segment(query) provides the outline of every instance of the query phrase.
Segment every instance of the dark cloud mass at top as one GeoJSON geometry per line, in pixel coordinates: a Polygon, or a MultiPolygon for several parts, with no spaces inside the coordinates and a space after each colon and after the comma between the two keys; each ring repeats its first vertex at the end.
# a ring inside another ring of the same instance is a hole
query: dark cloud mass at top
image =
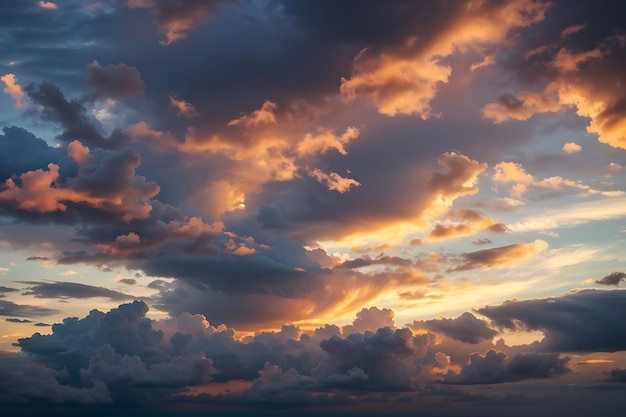
{"type": "Polygon", "coordinates": [[[80,413],[231,413],[378,414],[587,416],[621,416],[626,344],[623,250],[626,150],[626,10],[620,1],[510,0],[264,0],[88,0],[7,0],[0,3],[0,317],[0,407],[18,415],[80,413]]]}

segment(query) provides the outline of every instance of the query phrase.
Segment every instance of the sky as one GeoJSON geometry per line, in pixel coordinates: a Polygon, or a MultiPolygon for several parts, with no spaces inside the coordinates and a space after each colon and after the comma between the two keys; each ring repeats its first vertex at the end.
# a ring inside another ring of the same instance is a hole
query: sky
{"type": "Polygon", "coordinates": [[[4,0],[0,7],[0,409],[17,415],[266,415],[559,416],[621,416],[626,402],[626,114],[626,10],[622,1],[508,0],[176,0],[4,0]]]}

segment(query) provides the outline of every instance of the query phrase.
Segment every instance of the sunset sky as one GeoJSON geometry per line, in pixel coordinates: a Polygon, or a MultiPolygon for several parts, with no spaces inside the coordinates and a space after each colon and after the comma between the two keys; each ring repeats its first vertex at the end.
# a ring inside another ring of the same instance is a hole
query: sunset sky
{"type": "Polygon", "coordinates": [[[0,2],[0,356],[0,409],[16,415],[257,415],[550,416],[623,416],[626,399],[626,108],[626,9],[622,1],[508,0],[161,0],[63,1],[7,0],[0,2]]]}

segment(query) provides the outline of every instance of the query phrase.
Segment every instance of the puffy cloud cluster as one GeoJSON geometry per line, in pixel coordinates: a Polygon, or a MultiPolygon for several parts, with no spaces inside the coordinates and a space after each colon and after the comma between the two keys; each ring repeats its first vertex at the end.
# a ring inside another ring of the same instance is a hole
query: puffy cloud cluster
{"type": "Polygon", "coordinates": [[[567,358],[552,354],[517,354],[510,360],[505,353],[489,350],[484,354],[472,353],[468,344],[462,350],[471,359],[466,364],[458,363],[444,352],[448,349],[458,350],[460,346],[439,341],[434,334],[449,335],[469,344],[486,336],[484,328],[473,324],[477,319],[470,314],[451,320],[434,320],[423,322],[436,333],[413,334],[409,328],[394,329],[392,310],[373,308],[362,310],[352,324],[343,328],[331,325],[308,331],[286,324],[277,332],[263,332],[237,339],[234,330],[221,325],[215,328],[201,315],[182,314],[178,317],[156,321],[146,318],[148,306],[139,300],[103,313],[94,309],[83,319],[69,318],[53,326],[50,335],[34,334],[30,337],[19,339],[18,346],[33,362],[20,371],[22,364],[17,363],[3,372],[13,383],[0,385],[0,401],[7,403],[38,401],[77,403],[139,402],[186,398],[192,401],[221,402],[293,402],[293,395],[306,397],[306,402],[333,402],[333,398],[357,390],[363,392],[392,392],[419,391],[441,379],[447,384],[490,384],[519,381],[531,378],[550,378],[565,374],[567,358]],[[243,384],[233,393],[210,394],[211,384],[223,384],[227,382],[243,384]],[[313,393],[320,391],[333,394],[317,398],[313,393]],[[461,326],[468,321],[473,325],[461,330],[461,326]]]}
{"type": "Polygon", "coordinates": [[[78,165],[78,176],[62,179],[59,164],[49,163],[46,170],[38,169],[22,173],[16,178],[7,178],[0,187],[0,203],[5,210],[36,213],[40,214],[69,211],[78,213],[95,209],[105,213],[124,222],[139,218],[146,218],[152,209],[149,200],[159,192],[159,188],[154,182],[149,182],[143,177],[135,175],[135,170],[140,164],[140,157],[128,147],[118,151],[110,151],[99,149],[91,151],[75,140],[68,147],[68,153],[78,165]]]}

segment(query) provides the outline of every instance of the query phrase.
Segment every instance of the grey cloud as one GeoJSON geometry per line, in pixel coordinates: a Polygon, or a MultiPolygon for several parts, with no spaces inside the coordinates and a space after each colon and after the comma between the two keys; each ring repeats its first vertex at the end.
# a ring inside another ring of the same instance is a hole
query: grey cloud
{"type": "Polygon", "coordinates": [[[6,318],[8,319],[4,319],[8,322],[17,323],[33,323],[33,321],[32,320],[24,319],[10,318],[6,318]]]}
{"type": "Polygon", "coordinates": [[[594,281],[598,284],[605,285],[611,285],[616,286],[620,284],[626,277],[626,273],[622,272],[613,272],[599,280],[594,281]]]}
{"type": "Polygon", "coordinates": [[[102,67],[96,60],[89,67],[87,79],[87,84],[94,89],[93,98],[110,98],[119,99],[133,97],[143,93],[145,86],[140,74],[138,70],[134,67],[130,67],[122,63],[102,67]]]}
{"type": "Polygon", "coordinates": [[[491,384],[520,381],[531,378],[542,379],[556,377],[566,374],[571,371],[566,367],[569,357],[561,357],[557,354],[518,354],[508,360],[506,353],[489,350],[483,355],[476,353],[471,354],[468,364],[464,365],[460,374],[446,378],[446,383],[461,384],[491,384]]]}
{"type": "Polygon", "coordinates": [[[0,293],[6,293],[19,291],[18,289],[6,287],[4,286],[0,286],[0,293]]]}
{"type": "Polygon", "coordinates": [[[62,159],[68,160],[67,156],[63,154],[63,150],[49,147],[45,141],[37,137],[31,133],[19,127],[3,127],[3,135],[0,135],[0,180],[29,171],[47,167],[49,163],[54,162],[58,163],[62,159]]]}
{"type": "Polygon", "coordinates": [[[491,319],[494,324],[510,329],[523,329],[543,331],[546,337],[533,347],[539,350],[557,352],[572,352],[617,351],[626,349],[626,340],[623,336],[626,332],[626,323],[621,319],[626,313],[626,291],[611,291],[583,290],[557,297],[520,301],[510,301],[498,306],[489,306],[476,310],[491,319]]]}
{"type": "Polygon", "coordinates": [[[485,320],[477,319],[472,313],[466,312],[459,317],[452,319],[440,319],[421,321],[414,321],[411,327],[417,329],[424,328],[436,332],[442,333],[454,339],[471,344],[477,344],[484,340],[489,340],[496,336],[498,332],[490,328],[485,320]]]}
{"type": "Polygon", "coordinates": [[[55,314],[59,312],[58,310],[37,306],[26,305],[20,304],[16,304],[12,302],[4,300],[0,300],[0,316],[32,317],[46,316],[55,314]]]}
{"type": "Polygon", "coordinates": [[[116,129],[107,137],[98,121],[88,115],[87,110],[81,102],[73,99],[66,99],[59,87],[49,82],[43,82],[38,85],[32,84],[27,85],[24,90],[30,99],[36,104],[40,105],[42,109],[41,113],[33,113],[33,115],[40,115],[43,119],[61,124],[65,130],[55,138],[58,140],[67,143],[77,139],[88,146],[109,149],[119,148],[131,140],[121,131],[116,129]]]}
{"type": "Polygon", "coordinates": [[[626,383],[626,369],[615,369],[611,371],[610,370],[609,376],[607,379],[608,382],[621,383],[626,383]]]}
{"type": "Polygon", "coordinates": [[[119,282],[120,282],[127,285],[135,285],[137,282],[137,280],[132,278],[124,278],[119,280],[119,282]]]}
{"type": "Polygon", "coordinates": [[[98,287],[84,284],[69,282],[52,282],[30,281],[24,281],[22,282],[30,285],[23,294],[26,295],[31,295],[37,298],[74,298],[81,299],[97,297],[107,298],[114,301],[130,300],[133,296],[128,295],[102,287],[98,287]]]}

